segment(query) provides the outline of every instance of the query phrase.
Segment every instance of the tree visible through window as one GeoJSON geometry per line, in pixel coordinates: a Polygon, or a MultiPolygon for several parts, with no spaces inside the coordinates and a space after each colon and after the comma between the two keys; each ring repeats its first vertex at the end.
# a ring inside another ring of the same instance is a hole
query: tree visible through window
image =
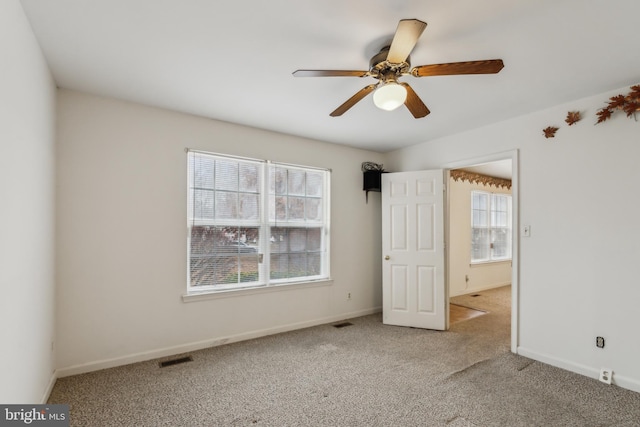
{"type": "Polygon", "coordinates": [[[325,170],[228,157],[198,152],[188,152],[188,168],[189,290],[220,290],[328,278],[328,200],[329,172],[325,170]]]}
{"type": "Polygon", "coordinates": [[[471,262],[479,262],[511,260],[511,236],[512,232],[511,219],[511,195],[497,194],[479,191],[472,191],[471,196],[471,262]]]}

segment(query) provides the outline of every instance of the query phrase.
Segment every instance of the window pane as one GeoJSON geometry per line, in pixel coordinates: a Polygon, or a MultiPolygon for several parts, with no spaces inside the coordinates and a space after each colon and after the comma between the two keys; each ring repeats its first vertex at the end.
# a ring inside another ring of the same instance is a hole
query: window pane
{"type": "Polygon", "coordinates": [[[475,191],[472,193],[473,197],[473,202],[472,208],[475,209],[483,210],[487,210],[488,206],[487,207],[488,201],[488,195],[487,193],[477,192],[475,191]]]}
{"type": "Polygon", "coordinates": [[[309,253],[307,259],[307,275],[312,276],[320,275],[322,272],[321,267],[322,261],[322,257],[321,253],[309,253]]]}
{"type": "Polygon", "coordinates": [[[238,218],[238,194],[236,193],[216,191],[215,196],[215,218],[220,219],[234,219],[238,218]]]}
{"type": "Polygon", "coordinates": [[[307,255],[303,253],[301,254],[289,254],[289,265],[288,278],[302,277],[307,276],[307,255]]]}
{"type": "Polygon", "coordinates": [[[239,179],[239,191],[246,192],[258,192],[260,187],[259,170],[259,166],[255,164],[243,163],[240,164],[239,179]]]}
{"type": "Polygon", "coordinates": [[[472,242],[471,255],[472,261],[480,261],[501,260],[510,259],[511,255],[510,203],[511,199],[511,195],[499,194],[492,194],[476,191],[472,191],[472,242]]]}
{"type": "Polygon", "coordinates": [[[288,219],[305,219],[305,199],[301,197],[293,197],[289,196],[288,199],[288,219]]]}
{"type": "Polygon", "coordinates": [[[270,248],[271,253],[284,253],[288,251],[289,243],[288,228],[281,228],[271,227],[270,248]]]}
{"type": "Polygon", "coordinates": [[[288,278],[288,270],[289,272],[288,263],[288,254],[271,254],[270,271],[270,279],[275,280],[284,279],[288,278]]]}
{"type": "Polygon", "coordinates": [[[492,255],[492,259],[507,259],[511,257],[510,245],[511,241],[511,233],[509,229],[505,228],[498,228],[492,230],[492,234],[491,239],[493,244],[492,255]]]}
{"type": "Polygon", "coordinates": [[[238,177],[239,165],[237,161],[229,160],[216,160],[215,165],[215,188],[219,190],[238,191],[238,177]]]}
{"type": "Polygon", "coordinates": [[[491,225],[497,227],[504,227],[508,226],[508,196],[492,194],[491,213],[491,225]]]}
{"type": "Polygon", "coordinates": [[[323,174],[320,172],[307,172],[306,177],[306,195],[309,196],[321,197],[323,193],[323,174]]]}
{"type": "Polygon", "coordinates": [[[499,196],[497,197],[498,205],[497,209],[505,213],[507,210],[507,197],[503,196],[499,196]]]}
{"type": "Polygon", "coordinates": [[[490,255],[489,250],[489,236],[489,230],[485,228],[472,228],[471,256],[472,261],[488,260],[490,255]]]}
{"type": "Polygon", "coordinates": [[[489,226],[488,198],[489,194],[481,192],[472,191],[472,207],[472,227],[485,227],[489,226]]]}
{"type": "Polygon", "coordinates": [[[203,156],[194,156],[192,160],[193,172],[192,179],[193,177],[193,187],[199,188],[214,189],[214,160],[211,158],[203,156]]]}
{"type": "Polygon", "coordinates": [[[322,227],[311,228],[297,227],[293,228],[287,227],[272,227],[270,240],[271,262],[270,266],[271,270],[270,278],[274,280],[281,279],[288,279],[307,276],[313,276],[320,275],[322,271],[322,262],[323,258],[322,249],[322,227]]]}
{"type": "Polygon", "coordinates": [[[240,276],[238,281],[235,282],[239,283],[256,282],[259,280],[259,259],[257,255],[246,254],[242,254],[239,256],[240,268],[240,276]]]}
{"type": "Polygon", "coordinates": [[[313,221],[322,220],[322,200],[313,198],[306,198],[306,219],[313,221]]]}
{"type": "Polygon", "coordinates": [[[190,270],[191,286],[212,286],[254,282],[258,280],[259,242],[259,228],[241,228],[233,226],[195,226],[191,228],[190,243],[190,270]]]}
{"type": "Polygon", "coordinates": [[[477,225],[480,226],[487,226],[488,224],[488,215],[487,211],[478,211],[478,221],[477,225]]]}
{"type": "Polygon", "coordinates": [[[300,170],[292,169],[288,169],[288,195],[298,195],[305,196],[305,172],[300,170]]]}
{"type": "Polygon", "coordinates": [[[240,219],[250,219],[259,220],[259,198],[258,194],[251,194],[242,193],[239,194],[240,212],[240,219]]]}
{"type": "Polygon", "coordinates": [[[287,170],[283,168],[275,167],[270,167],[270,190],[271,194],[277,194],[281,195],[287,193],[287,170]]]}
{"type": "Polygon", "coordinates": [[[283,196],[273,196],[273,209],[270,215],[271,220],[281,220],[283,221],[287,219],[287,197],[283,196]]]}
{"type": "Polygon", "coordinates": [[[216,270],[216,259],[213,257],[215,241],[217,234],[215,229],[211,227],[193,227],[191,230],[191,247],[190,266],[191,284],[194,286],[204,285],[214,283],[220,279],[215,276],[216,270]]]}
{"type": "Polygon", "coordinates": [[[481,219],[482,211],[474,210],[473,215],[474,213],[474,220],[472,225],[477,227],[481,227],[485,225],[482,221],[481,219]]]}
{"type": "Polygon", "coordinates": [[[489,224],[489,212],[487,211],[481,211],[480,214],[480,221],[484,226],[488,226],[489,224]]]}
{"type": "Polygon", "coordinates": [[[216,249],[222,245],[226,239],[224,235],[224,228],[216,227],[200,226],[202,227],[192,227],[191,231],[190,273],[192,286],[213,285],[224,283],[226,276],[231,272],[237,271],[237,259],[230,257],[223,257],[218,254],[216,249]]]}
{"type": "Polygon", "coordinates": [[[193,190],[193,197],[192,202],[193,214],[194,218],[201,219],[214,219],[214,192],[209,190],[193,190]]]}
{"type": "Polygon", "coordinates": [[[292,252],[298,252],[306,250],[306,243],[307,239],[306,232],[306,228],[293,228],[289,230],[289,250],[292,252]]]}
{"type": "Polygon", "coordinates": [[[479,211],[475,210],[472,210],[472,227],[475,226],[479,226],[481,225],[479,221],[479,211]]]}
{"type": "Polygon", "coordinates": [[[307,231],[307,250],[312,251],[317,251],[321,250],[322,246],[322,228],[308,228],[307,231]]]}

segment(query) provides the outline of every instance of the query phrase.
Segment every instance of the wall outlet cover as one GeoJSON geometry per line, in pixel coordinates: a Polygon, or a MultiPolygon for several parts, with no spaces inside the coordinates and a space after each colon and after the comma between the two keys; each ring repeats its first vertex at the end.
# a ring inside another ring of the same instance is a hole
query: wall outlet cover
{"type": "Polygon", "coordinates": [[[611,369],[605,368],[601,368],[600,372],[599,381],[610,385],[612,382],[612,375],[613,373],[611,369]]]}

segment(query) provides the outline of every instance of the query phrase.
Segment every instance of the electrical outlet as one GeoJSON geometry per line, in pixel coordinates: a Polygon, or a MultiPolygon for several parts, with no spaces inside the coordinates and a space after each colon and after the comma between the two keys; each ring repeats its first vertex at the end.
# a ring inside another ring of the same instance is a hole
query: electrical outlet
{"type": "Polygon", "coordinates": [[[600,348],[604,348],[605,346],[605,339],[602,337],[598,336],[597,338],[596,336],[596,347],[600,348]]]}
{"type": "Polygon", "coordinates": [[[599,381],[610,385],[612,382],[612,374],[613,374],[612,370],[611,370],[607,368],[601,368],[600,372],[599,381]]]}
{"type": "Polygon", "coordinates": [[[347,300],[351,300],[351,294],[350,291],[347,295],[347,300]]]}

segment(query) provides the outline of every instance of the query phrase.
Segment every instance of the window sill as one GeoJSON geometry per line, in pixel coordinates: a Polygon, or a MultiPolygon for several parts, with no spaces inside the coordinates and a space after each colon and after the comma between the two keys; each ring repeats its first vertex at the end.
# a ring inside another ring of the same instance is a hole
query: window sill
{"type": "Polygon", "coordinates": [[[192,292],[182,295],[182,300],[186,303],[206,300],[245,296],[300,289],[306,288],[321,287],[333,285],[333,279],[322,279],[322,280],[302,282],[293,282],[259,287],[239,289],[230,289],[215,291],[192,292]]]}

